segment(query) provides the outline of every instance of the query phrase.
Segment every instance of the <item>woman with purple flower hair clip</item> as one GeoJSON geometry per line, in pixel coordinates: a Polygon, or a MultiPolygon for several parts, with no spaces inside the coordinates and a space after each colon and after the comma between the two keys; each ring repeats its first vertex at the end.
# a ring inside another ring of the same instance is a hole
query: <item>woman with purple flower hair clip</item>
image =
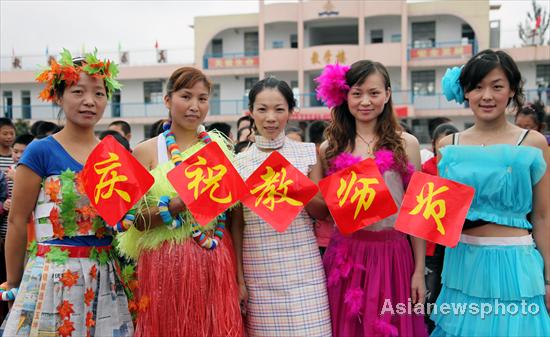
{"type": "MultiPolygon", "coordinates": [[[[335,230],[324,256],[324,263],[328,281],[327,286],[334,336],[427,336],[423,316],[412,313],[395,313],[396,304],[408,305],[410,300],[417,305],[423,303],[425,294],[424,267],[425,241],[411,236],[412,250],[406,235],[393,229],[397,215],[393,215],[347,236],[335,230]]],[[[415,137],[402,131],[393,110],[390,79],[386,68],[378,62],[363,60],[355,63],[351,66],[328,65],[318,79],[317,95],[332,109],[332,120],[325,132],[327,140],[321,145],[320,154],[326,176],[367,158],[373,158],[382,174],[396,204],[400,205],[407,184],[414,170],[420,167],[419,144],[415,137]]]]}

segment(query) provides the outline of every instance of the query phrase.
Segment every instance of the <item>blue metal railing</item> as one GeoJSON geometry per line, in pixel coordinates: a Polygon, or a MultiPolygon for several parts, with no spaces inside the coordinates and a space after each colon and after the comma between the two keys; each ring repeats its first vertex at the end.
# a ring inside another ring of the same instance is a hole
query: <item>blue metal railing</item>
{"type": "MultiPolygon", "coordinates": [[[[394,105],[411,105],[420,110],[443,110],[447,109],[468,108],[465,103],[460,105],[455,102],[448,102],[441,93],[425,94],[416,94],[412,91],[400,91],[396,90],[392,92],[392,98],[394,105]]],[[[163,118],[167,116],[167,111],[163,102],[156,102],[152,103],[109,103],[103,116],[107,118],[113,117],[120,118],[151,117],[163,118]]],[[[13,105],[9,106],[4,104],[2,108],[3,115],[8,117],[17,119],[21,118],[26,119],[57,119],[60,109],[57,105],[49,104],[23,105],[13,105]]],[[[241,99],[225,100],[217,100],[211,99],[209,103],[210,109],[209,115],[240,115],[248,109],[248,98],[243,96],[241,99]]],[[[321,101],[317,100],[315,93],[304,93],[296,96],[299,108],[304,108],[323,107],[324,105],[321,101]]],[[[526,102],[533,102],[539,99],[539,95],[537,89],[528,89],[524,91],[526,102]]],[[[550,97],[546,96],[546,91],[542,91],[540,97],[546,105],[550,105],[550,97]]]]}

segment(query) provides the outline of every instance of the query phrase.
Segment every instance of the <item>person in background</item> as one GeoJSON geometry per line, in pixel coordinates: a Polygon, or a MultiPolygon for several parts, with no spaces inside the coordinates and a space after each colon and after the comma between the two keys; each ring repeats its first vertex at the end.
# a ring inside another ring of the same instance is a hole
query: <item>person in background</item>
{"type": "Polygon", "coordinates": [[[239,153],[247,150],[253,142],[249,141],[250,140],[246,140],[240,142],[235,145],[234,150],[235,154],[237,154],[239,153]]]}
{"type": "MultiPolygon", "coordinates": [[[[315,234],[321,255],[323,255],[329,243],[332,233],[334,229],[334,223],[332,219],[328,218],[329,219],[315,219],[314,226],[315,234]]],[[[309,141],[315,144],[317,153],[319,156],[319,150],[320,146],[325,139],[324,134],[326,128],[328,124],[324,121],[315,121],[310,125],[308,133],[309,137],[309,141]]]]}
{"type": "MultiPolygon", "coordinates": [[[[532,104],[528,103],[520,110],[516,113],[515,118],[515,124],[519,127],[524,129],[533,130],[544,133],[546,127],[544,105],[540,102],[536,102],[532,104]]],[[[550,136],[546,134],[547,143],[550,145],[550,136]]]]}
{"type": "Polygon", "coordinates": [[[250,115],[248,114],[249,115],[245,115],[239,118],[237,122],[237,130],[240,130],[244,128],[251,127],[252,123],[252,119],[250,115]]]}
{"type": "Polygon", "coordinates": [[[129,123],[123,120],[118,120],[111,122],[108,127],[109,130],[113,130],[119,132],[130,144],[132,136],[131,127],[129,123]]]}
{"type": "Polygon", "coordinates": [[[44,121],[38,125],[36,129],[36,133],[35,138],[37,139],[41,139],[53,134],[54,134],[60,131],[62,129],[58,125],[52,122],[46,121],[44,121]]]}
{"type": "Polygon", "coordinates": [[[297,142],[303,142],[305,141],[304,136],[302,129],[297,127],[290,126],[286,128],[286,136],[291,139],[297,142]]]}
{"type": "Polygon", "coordinates": [[[230,140],[233,142],[234,141],[232,132],[231,131],[231,127],[229,124],[222,122],[211,123],[207,128],[207,131],[217,130],[224,135],[230,140]]]}
{"type": "Polygon", "coordinates": [[[150,139],[156,137],[162,133],[163,131],[163,124],[168,120],[164,119],[159,119],[161,120],[158,120],[152,124],[148,136],[147,134],[147,139],[150,139]]]}
{"type": "Polygon", "coordinates": [[[237,135],[237,142],[249,141],[254,142],[254,135],[253,126],[247,126],[238,130],[237,135]]]}
{"type": "MultiPolygon", "coordinates": [[[[435,152],[436,147],[438,143],[443,137],[459,132],[459,130],[453,124],[449,122],[450,123],[444,123],[435,128],[432,139],[432,150],[435,152]]],[[[437,157],[432,157],[423,164],[422,165],[422,172],[427,173],[433,175],[438,175],[437,170],[437,157]]]]}
{"type": "Polygon", "coordinates": [[[99,138],[101,140],[103,140],[106,136],[110,135],[114,137],[126,150],[132,152],[128,139],[123,136],[120,132],[113,130],[105,130],[100,133],[99,138]]]}

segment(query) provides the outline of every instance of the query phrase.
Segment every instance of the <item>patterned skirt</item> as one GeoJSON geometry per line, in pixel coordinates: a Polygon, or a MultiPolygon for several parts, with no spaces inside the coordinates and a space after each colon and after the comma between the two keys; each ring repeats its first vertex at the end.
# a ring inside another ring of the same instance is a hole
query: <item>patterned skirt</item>
{"type": "Polygon", "coordinates": [[[100,259],[101,262],[87,258],[76,257],[60,258],[38,256],[30,258],[26,266],[16,299],[5,324],[4,336],[133,336],[132,320],[128,310],[128,304],[122,283],[116,271],[116,262],[106,255],[107,259],[100,259]]]}
{"type": "Polygon", "coordinates": [[[331,336],[331,327],[325,276],[311,221],[307,221],[302,214],[283,233],[279,233],[263,221],[247,221],[243,235],[243,263],[244,275],[249,297],[247,305],[246,323],[249,336],[279,336],[300,337],[331,336]]]}

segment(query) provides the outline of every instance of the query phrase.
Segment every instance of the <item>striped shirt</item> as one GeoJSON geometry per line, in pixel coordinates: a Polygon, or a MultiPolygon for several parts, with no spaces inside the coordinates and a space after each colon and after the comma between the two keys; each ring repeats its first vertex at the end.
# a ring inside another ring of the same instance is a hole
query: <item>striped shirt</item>
{"type": "MultiPolygon", "coordinates": [[[[0,170],[6,174],[7,170],[14,165],[14,162],[11,155],[5,156],[0,154],[0,170]]],[[[7,213],[3,214],[5,215],[0,216],[0,236],[3,240],[6,236],[7,230],[7,213]]],[[[12,197],[13,181],[7,178],[8,190],[8,199],[12,197]]]]}

